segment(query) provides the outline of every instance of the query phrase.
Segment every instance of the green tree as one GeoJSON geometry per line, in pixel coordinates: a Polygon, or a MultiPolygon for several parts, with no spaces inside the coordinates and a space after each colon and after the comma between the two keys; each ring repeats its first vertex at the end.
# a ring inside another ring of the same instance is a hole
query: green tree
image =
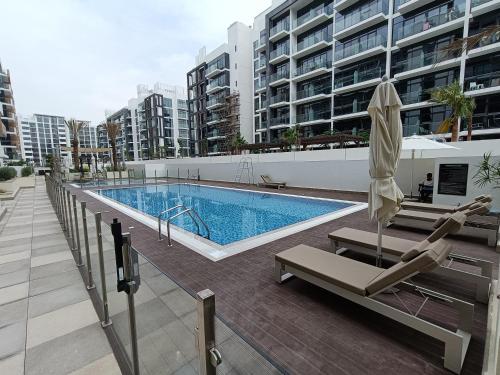
{"type": "Polygon", "coordinates": [[[492,160],[491,152],[483,155],[483,159],[479,166],[478,170],[473,178],[474,183],[481,188],[489,184],[495,184],[494,188],[500,188],[500,161],[496,161],[492,160]]]}
{"type": "Polygon", "coordinates": [[[232,139],[231,142],[231,147],[237,155],[238,153],[239,155],[242,146],[246,145],[247,143],[246,139],[238,132],[232,139]]]}
{"type": "Polygon", "coordinates": [[[440,126],[438,130],[439,133],[448,132],[451,126],[451,142],[458,142],[459,127],[458,124],[460,119],[468,118],[468,140],[470,140],[472,135],[472,117],[475,107],[475,103],[474,99],[464,95],[462,87],[458,81],[454,81],[450,85],[438,88],[432,92],[431,99],[433,102],[449,106],[452,110],[450,117],[445,120],[440,126]]]}
{"type": "Polygon", "coordinates": [[[300,150],[301,131],[300,127],[301,126],[297,124],[287,129],[283,134],[283,136],[285,140],[288,144],[290,148],[290,152],[293,144],[297,148],[295,149],[300,150]]]}
{"type": "Polygon", "coordinates": [[[104,127],[107,133],[109,141],[112,151],[112,157],[113,169],[114,171],[118,171],[117,148],[117,146],[116,141],[119,134],[121,128],[119,123],[109,122],[104,125],[104,127]]]}
{"type": "Polygon", "coordinates": [[[71,139],[74,169],[78,169],[79,163],[79,134],[81,130],[88,126],[88,123],[83,121],[78,121],[74,119],[70,119],[67,121],[65,121],[67,127],[70,133],[71,139]]]}

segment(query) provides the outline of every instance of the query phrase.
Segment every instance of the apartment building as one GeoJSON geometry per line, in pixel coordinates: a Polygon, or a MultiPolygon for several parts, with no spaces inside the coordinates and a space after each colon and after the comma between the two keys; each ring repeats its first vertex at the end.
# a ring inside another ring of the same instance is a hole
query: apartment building
{"type": "Polygon", "coordinates": [[[462,84],[467,95],[474,96],[477,104],[473,120],[474,133],[476,137],[500,136],[500,37],[498,33],[465,52],[444,52],[443,49],[455,40],[476,34],[489,25],[500,25],[500,0],[365,0],[315,1],[289,0],[275,5],[255,19],[253,35],[254,87],[254,126],[255,142],[269,143],[279,140],[287,128],[296,124],[300,125],[304,137],[343,131],[355,134],[372,126],[366,109],[376,86],[384,74],[393,80],[403,103],[402,114],[404,135],[434,133],[449,113],[449,109],[429,101],[432,89],[447,85],[456,79],[462,84]]]}
{"type": "MultiPolygon", "coordinates": [[[[115,112],[106,114],[106,121],[120,124],[120,130],[116,141],[117,145],[117,155],[120,162],[134,160],[145,160],[189,155],[189,137],[187,103],[185,91],[183,87],[165,85],[157,82],[151,90],[145,85],[137,85],[137,97],[129,100],[127,106],[115,112]]],[[[100,123],[97,128],[98,147],[110,147],[109,137],[104,127],[104,123],[100,123]]],[[[104,153],[105,159],[110,160],[110,153],[104,153]]]]}
{"type": "Polygon", "coordinates": [[[36,166],[47,166],[46,159],[47,155],[56,155],[60,157],[63,165],[67,167],[71,167],[71,152],[64,148],[71,147],[69,140],[69,133],[65,123],[65,118],[62,116],[58,116],[43,114],[34,114],[29,117],[20,116],[21,129],[20,130],[20,140],[22,159],[36,166]]]}
{"type": "Polygon", "coordinates": [[[196,66],[187,73],[190,146],[191,155],[215,155],[226,154],[229,150],[231,141],[239,133],[249,143],[253,142],[253,135],[252,72],[251,59],[252,47],[252,30],[249,26],[236,22],[229,26],[227,34],[228,38],[227,42],[207,54],[205,48],[201,49],[196,59],[196,66]]]}
{"type": "Polygon", "coordinates": [[[2,67],[1,61],[0,63],[0,165],[2,161],[13,160],[18,160],[20,156],[20,147],[18,125],[11,81],[10,72],[2,67]]]}

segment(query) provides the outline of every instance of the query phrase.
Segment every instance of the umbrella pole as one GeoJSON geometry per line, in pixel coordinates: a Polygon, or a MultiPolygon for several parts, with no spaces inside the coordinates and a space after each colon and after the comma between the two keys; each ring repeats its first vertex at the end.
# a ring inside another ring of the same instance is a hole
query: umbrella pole
{"type": "Polygon", "coordinates": [[[381,267],[382,265],[382,230],[383,228],[382,221],[378,221],[378,231],[377,250],[376,265],[377,267],[381,267]]]}
{"type": "Polygon", "coordinates": [[[411,191],[410,198],[413,198],[413,188],[414,170],[414,162],[415,150],[412,150],[412,159],[411,176],[411,180],[410,182],[411,186],[410,185],[411,191]]]}

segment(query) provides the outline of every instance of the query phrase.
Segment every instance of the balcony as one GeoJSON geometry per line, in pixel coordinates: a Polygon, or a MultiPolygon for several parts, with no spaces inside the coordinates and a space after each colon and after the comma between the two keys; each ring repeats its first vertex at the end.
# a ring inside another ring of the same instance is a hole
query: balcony
{"type": "Polygon", "coordinates": [[[215,97],[217,98],[212,98],[207,101],[207,105],[206,109],[210,110],[224,105],[225,103],[225,98],[223,97],[215,97]]]}
{"type": "Polygon", "coordinates": [[[288,116],[281,116],[279,117],[275,117],[270,119],[270,126],[271,128],[288,127],[290,124],[290,117],[288,116]]]}
{"type": "Polygon", "coordinates": [[[294,29],[291,31],[295,34],[302,33],[315,27],[326,21],[332,17],[333,13],[333,4],[329,4],[325,6],[324,4],[320,4],[320,5],[310,10],[306,13],[297,18],[294,29]]]}
{"type": "Polygon", "coordinates": [[[270,52],[269,63],[272,64],[276,64],[289,59],[289,55],[290,51],[288,46],[284,47],[278,48],[270,52]]]}
{"type": "Polygon", "coordinates": [[[216,124],[220,122],[226,121],[226,118],[222,116],[213,114],[208,116],[207,117],[207,125],[212,125],[216,124]]]}
{"type": "Polygon", "coordinates": [[[312,111],[302,114],[298,114],[296,117],[296,123],[300,123],[302,125],[320,122],[330,121],[331,117],[331,112],[329,111],[312,111]]]}
{"type": "Polygon", "coordinates": [[[207,140],[211,140],[220,139],[226,138],[225,137],[218,129],[214,129],[214,130],[207,132],[207,140]]]}
{"type": "Polygon", "coordinates": [[[227,83],[218,81],[215,81],[208,84],[207,87],[206,93],[209,94],[211,94],[229,87],[227,83]]]}
{"type": "Polygon", "coordinates": [[[268,101],[264,99],[265,100],[261,100],[261,104],[259,108],[255,110],[259,113],[267,111],[268,101]]]}
{"type": "Polygon", "coordinates": [[[385,34],[377,34],[362,40],[359,38],[358,42],[347,47],[342,46],[341,48],[335,51],[335,59],[333,63],[335,67],[343,66],[377,55],[386,51],[387,40],[385,34]]]}
{"type": "Polygon", "coordinates": [[[460,58],[446,52],[436,51],[437,52],[432,52],[418,56],[408,58],[395,63],[392,68],[395,73],[394,78],[398,80],[406,79],[437,71],[449,69],[460,65],[460,58]]]}
{"type": "Polygon", "coordinates": [[[283,21],[285,22],[280,22],[272,28],[270,30],[270,34],[269,41],[274,42],[288,35],[289,35],[290,25],[288,21],[283,21]]]}
{"type": "Polygon", "coordinates": [[[281,84],[285,83],[289,81],[290,75],[288,70],[284,71],[282,71],[274,73],[269,77],[269,85],[272,86],[277,86],[281,84]]]}
{"type": "Polygon", "coordinates": [[[265,79],[261,79],[260,82],[256,83],[255,86],[255,91],[256,93],[260,93],[265,91],[267,86],[267,80],[265,79]]]}
{"type": "Polygon", "coordinates": [[[267,121],[260,121],[260,127],[256,130],[257,132],[266,130],[267,128],[267,121]]]}
{"type": "Polygon", "coordinates": [[[433,0],[401,0],[398,9],[399,13],[403,15],[433,2],[433,0]]]}
{"type": "Polygon", "coordinates": [[[323,74],[331,71],[332,65],[332,61],[324,59],[324,60],[311,63],[304,64],[296,69],[294,74],[293,81],[301,81],[309,79],[323,74]]]}
{"type": "Polygon", "coordinates": [[[333,92],[336,94],[340,94],[365,88],[376,85],[381,82],[381,78],[385,71],[382,67],[377,67],[375,68],[357,71],[354,71],[353,74],[339,79],[335,79],[333,92]]]}
{"type": "MultiPolygon", "coordinates": [[[[370,100],[370,99],[359,100],[355,98],[345,103],[338,103],[339,102],[336,98],[336,104],[334,107],[334,119],[337,120],[352,118],[363,117],[368,115],[367,110],[370,100]]],[[[371,98],[371,95],[368,96],[371,98]]]]}
{"type": "Polygon", "coordinates": [[[255,62],[255,72],[260,72],[264,70],[265,70],[266,66],[267,66],[267,62],[265,58],[261,58],[255,62]]]}
{"type": "Polygon", "coordinates": [[[431,97],[431,93],[427,91],[423,90],[417,90],[399,94],[399,96],[403,105],[403,108],[407,109],[411,108],[413,109],[428,105],[428,101],[431,97]],[[421,105],[415,106],[415,104],[423,104],[421,105]]]}
{"type": "Polygon", "coordinates": [[[339,12],[357,3],[360,0],[336,0],[336,2],[334,5],[334,9],[338,11],[339,12]]]}
{"type": "Polygon", "coordinates": [[[380,0],[366,8],[365,6],[357,8],[353,11],[344,15],[337,16],[338,19],[335,24],[335,32],[334,36],[337,40],[345,38],[356,33],[357,32],[373,26],[387,19],[386,15],[388,12],[388,0],[380,0]]]}
{"type": "Polygon", "coordinates": [[[496,34],[489,36],[491,37],[481,39],[481,41],[469,51],[468,56],[470,58],[477,57],[496,52],[500,51],[500,35],[496,34]]]}
{"type": "Polygon", "coordinates": [[[296,98],[293,103],[297,105],[313,101],[327,98],[331,96],[331,84],[319,84],[315,86],[309,86],[305,89],[296,92],[296,98]]]}
{"type": "Polygon", "coordinates": [[[472,0],[471,3],[471,16],[476,17],[483,14],[488,13],[500,8],[500,2],[495,0],[472,0]]]}
{"type": "Polygon", "coordinates": [[[220,74],[226,72],[224,71],[229,71],[229,68],[224,65],[226,64],[216,64],[208,66],[206,73],[206,78],[212,78],[220,74]]]}
{"type": "Polygon", "coordinates": [[[297,44],[297,51],[292,56],[297,59],[302,57],[306,55],[320,50],[331,45],[332,44],[333,36],[324,31],[320,33],[315,33],[307,37],[303,40],[297,44]]]}
{"type": "Polygon", "coordinates": [[[488,94],[492,94],[500,92],[500,71],[496,71],[489,73],[465,78],[465,83],[466,95],[471,96],[478,96],[488,94]]]}
{"type": "Polygon", "coordinates": [[[463,9],[459,10],[454,8],[450,9],[446,8],[448,4],[445,4],[428,10],[411,18],[404,20],[401,26],[395,25],[393,31],[397,46],[401,48],[427,39],[432,38],[451,31],[462,28],[464,24],[464,15],[465,13],[463,9]],[[432,15],[437,12],[442,12],[439,14],[432,15]]]}
{"type": "Polygon", "coordinates": [[[289,103],[290,97],[288,93],[282,93],[271,97],[270,100],[270,107],[277,107],[289,105],[289,103]]]}

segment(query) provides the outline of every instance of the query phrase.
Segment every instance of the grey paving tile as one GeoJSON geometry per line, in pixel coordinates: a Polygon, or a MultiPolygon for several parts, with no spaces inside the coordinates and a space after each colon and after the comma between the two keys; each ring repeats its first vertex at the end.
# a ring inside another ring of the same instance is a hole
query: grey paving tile
{"type": "Polygon", "coordinates": [[[34,296],[39,294],[44,293],[57,289],[70,285],[79,283],[83,283],[81,275],[77,269],[73,269],[66,272],[60,273],[50,276],[42,278],[31,280],[30,284],[30,288],[29,295],[34,296]]]}
{"type": "Polygon", "coordinates": [[[89,298],[88,294],[84,286],[83,282],[78,282],[80,283],[70,285],[45,293],[34,296],[29,298],[29,303],[28,316],[31,318],[50,312],[68,305],[71,305],[89,298]]]}
{"type": "Polygon", "coordinates": [[[25,243],[18,245],[17,245],[2,247],[0,249],[0,256],[11,253],[18,252],[26,251],[31,249],[31,242],[27,243],[25,243]]]}
{"type": "Polygon", "coordinates": [[[48,374],[57,375],[67,374],[84,366],[110,353],[111,351],[105,335],[99,323],[96,323],[55,339],[34,347],[27,350],[26,357],[26,375],[44,375],[48,374]]]}
{"type": "MultiPolygon", "coordinates": [[[[155,295],[159,296],[165,294],[178,288],[178,285],[171,280],[163,274],[160,274],[153,277],[145,278],[141,279],[154,291],[155,295]]],[[[142,272],[141,275],[142,278],[142,272]]]]}
{"type": "Polygon", "coordinates": [[[26,258],[28,259],[23,259],[16,261],[0,264],[0,275],[2,275],[6,274],[23,270],[29,270],[30,266],[30,259],[26,258]]]}
{"type": "Polygon", "coordinates": [[[32,257],[36,257],[49,254],[54,253],[65,251],[70,251],[69,247],[67,243],[62,243],[64,244],[58,244],[51,246],[36,249],[32,251],[32,257]]]}
{"type": "Polygon", "coordinates": [[[161,296],[162,301],[175,313],[177,317],[181,317],[191,312],[195,311],[196,307],[196,303],[195,299],[186,292],[180,288],[178,288],[166,294],[161,296]]]}
{"type": "Polygon", "coordinates": [[[42,236],[42,238],[39,238],[33,237],[33,241],[32,248],[33,250],[50,246],[58,245],[67,243],[67,241],[63,234],[59,234],[61,235],[53,236],[49,236],[49,238],[46,237],[48,236],[42,236]]]}
{"type": "Polygon", "coordinates": [[[21,300],[14,302],[6,304],[0,306],[0,327],[4,326],[20,321],[25,321],[27,318],[27,313],[28,299],[26,298],[21,300]]]}
{"type": "Polygon", "coordinates": [[[24,375],[24,361],[25,355],[24,350],[14,354],[6,358],[0,360],[0,374],[17,375],[24,375]]]}
{"type": "Polygon", "coordinates": [[[3,249],[10,248],[14,247],[29,244],[30,246],[32,241],[31,237],[19,238],[20,239],[4,240],[1,235],[0,238],[0,250],[3,249]]]}
{"type": "Polygon", "coordinates": [[[29,277],[29,269],[23,269],[21,270],[9,273],[1,274],[0,277],[0,289],[9,286],[28,281],[29,277]]]}
{"type": "Polygon", "coordinates": [[[69,260],[58,262],[32,268],[30,278],[32,280],[50,276],[77,269],[74,260],[69,260]]]}
{"type": "Polygon", "coordinates": [[[17,322],[4,326],[0,327],[0,359],[3,359],[21,351],[24,350],[25,345],[26,333],[26,323],[23,321],[17,321],[17,322]]]}

